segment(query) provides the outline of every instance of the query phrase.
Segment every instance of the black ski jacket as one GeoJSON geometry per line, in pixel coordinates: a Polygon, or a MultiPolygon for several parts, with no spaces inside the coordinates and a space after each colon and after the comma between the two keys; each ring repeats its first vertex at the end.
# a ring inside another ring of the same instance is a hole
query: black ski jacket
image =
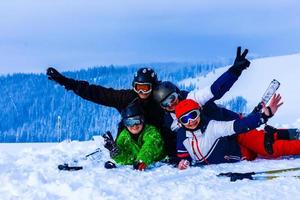
{"type": "Polygon", "coordinates": [[[164,112],[151,96],[148,100],[143,100],[138,97],[138,94],[131,89],[126,89],[118,90],[111,88],[106,88],[102,86],[90,84],[86,81],[80,81],[69,78],[69,88],[76,94],[85,99],[104,106],[112,107],[116,109],[120,112],[130,104],[134,101],[138,101],[142,108],[144,112],[145,118],[145,123],[153,125],[160,129],[163,124],[164,112]]]}

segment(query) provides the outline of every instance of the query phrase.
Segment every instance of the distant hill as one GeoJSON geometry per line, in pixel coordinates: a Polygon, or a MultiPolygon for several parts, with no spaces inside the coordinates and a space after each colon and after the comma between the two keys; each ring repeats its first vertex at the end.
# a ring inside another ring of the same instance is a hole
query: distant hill
{"type": "MultiPolygon", "coordinates": [[[[120,115],[113,109],[101,106],[82,99],[71,92],[67,92],[64,88],[47,79],[46,75],[42,74],[13,74],[15,75],[0,76],[0,142],[54,142],[67,139],[78,140],[88,140],[94,135],[98,135],[108,130],[112,130],[115,134],[120,115]]],[[[79,71],[69,72],[63,72],[67,76],[75,79],[86,80],[94,84],[99,84],[106,87],[110,87],[118,89],[123,88],[130,88],[134,72],[141,66],[148,66],[149,64],[143,65],[117,66],[101,66],[79,71]]],[[[197,64],[175,63],[153,63],[151,64],[158,74],[159,79],[164,80],[169,80],[176,83],[183,79],[190,77],[203,76],[223,65],[219,63],[213,64],[197,64]]],[[[193,86],[181,87],[184,89],[193,89],[193,86]]]]}
{"type": "MultiPolygon", "coordinates": [[[[253,108],[261,99],[261,97],[269,84],[274,78],[282,83],[278,92],[282,95],[284,103],[274,118],[269,122],[273,124],[280,124],[286,126],[296,126],[300,127],[300,108],[299,104],[300,94],[300,86],[299,82],[300,70],[300,53],[291,55],[272,57],[256,59],[251,61],[252,62],[250,66],[241,76],[237,82],[227,94],[222,98],[220,102],[229,100],[238,96],[244,97],[248,103],[248,111],[253,109],[253,108]]],[[[204,76],[199,76],[195,78],[189,78],[181,81],[180,83],[187,87],[195,86],[200,87],[211,84],[218,76],[228,69],[228,65],[227,67],[220,68],[204,76]]]]}

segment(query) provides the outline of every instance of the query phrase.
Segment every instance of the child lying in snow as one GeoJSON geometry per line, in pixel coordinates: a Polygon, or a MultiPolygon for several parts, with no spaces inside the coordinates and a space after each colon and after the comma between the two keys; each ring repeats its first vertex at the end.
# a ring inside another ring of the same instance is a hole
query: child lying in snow
{"type": "MultiPolygon", "coordinates": [[[[133,165],[134,169],[141,170],[145,170],[145,168],[154,162],[160,160],[165,157],[164,147],[163,149],[164,144],[161,136],[158,130],[154,126],[150,125],[144,123],[144,116],[142,111],[140,107],[137,103],[133,103],[123,110],[121,114],[122,116],[122,122],[125,127],[120,133],[115,143],[110,133],[103,136],[105,141],[105,146],[110,152],[110,154],[113,160],[122,165],[133,165]]],[[[113,163],[107,161],[106,165],[107,168],[111,168],[115,167],[113,163]]]]}
{"type": "Polygon", "coordinates": [[[274,158],[289,155],[300,155],[300,147],[299,132],[295,129],[279,130],[266,126],[265,131],[254,129],[267,122],[266,121],[275,114],[277,110],[282,104],[280,95],[274,95],[268,107],[264,107],[264,112],[253,113],[243,118],[227,122],[211,120],[201,113],[201,106],[196,102],[190,99],[182,100],[176,107],[175,112],[179,122],[182,126],[177,132],[177,155],[181,160],[178,165],[179,170],[186,169],[192,160],[199,164],[213,164],[237,162],[244,159],[249,160],[253,160],[259,155],[268,158],[274,158]]]}

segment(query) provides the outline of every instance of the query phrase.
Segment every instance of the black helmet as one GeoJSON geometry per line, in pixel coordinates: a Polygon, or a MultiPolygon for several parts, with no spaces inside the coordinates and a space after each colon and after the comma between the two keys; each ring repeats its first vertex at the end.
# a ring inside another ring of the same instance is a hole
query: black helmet
{"type": "Polygon", "coordinates": [[[168,81],[163,81],[165,82],[161,82],[154,88],[153,93],[153,97],[156,102],[161,103],[167,97],[171,94],[175,92],[178,93],[179,89],[172,83],[168,81]]]}
{"type": "Polygon", "coordinates": [[[153,85],[157,84],[158,82],[157,76],[153,69],[146,67],[142,68],[141,68],[134,74],[134,78],[132,84],[133,87],[135,82],[144,83],[151,83],[153,85]]]}
{"type": "Polygon", "coordinates": [[[131,117],[138,116],[143,116],[143,111],[141,107],[137,102],[134,102],[130,104],[121,112],[121,115],[123,120],[131,117]]]}

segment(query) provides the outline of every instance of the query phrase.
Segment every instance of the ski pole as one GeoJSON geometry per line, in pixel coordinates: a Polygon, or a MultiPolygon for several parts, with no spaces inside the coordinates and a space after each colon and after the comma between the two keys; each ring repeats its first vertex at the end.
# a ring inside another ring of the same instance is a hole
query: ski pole
{"type": "Polygon", "coordinates": [[[272,175],[272,176],[256,174],[255,172],[250,172],[248,173],[222,173],[217,176],[220,177],[229,177],[231,182],[234,182],[238,180],[248,179],[251,180],[270,180],[278,178],[285,177],[300,178],[300,176],[298,175],[288,176],[272,175]]]}
{"type": "MultiPolygon", "coordinates": [[[[290,168],[274,170],[269,170],[257,172],[238,173],[231,172],[225,173],[221,173],[218,175],[216,176],[221,177],[229,177],[231,182],[234,182],[238,180],[248,179],[251,180],[268,180],[281,177],[286,177],[284,176],[280,176],[276,175],[272,176],[266,176],[269,174],[284,173],[282,172],[296,171],[300,170],[300,167],[296,167],[294,168],[290,168]]],[[[287,176],[290,177],[300,178],[300,176],[287,176]]]]}

